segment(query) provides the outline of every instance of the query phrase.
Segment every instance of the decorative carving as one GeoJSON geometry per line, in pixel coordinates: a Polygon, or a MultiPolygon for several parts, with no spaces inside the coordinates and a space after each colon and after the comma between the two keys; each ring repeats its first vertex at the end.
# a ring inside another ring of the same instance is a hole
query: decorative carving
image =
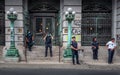
{"type": "Polygon", "coordinates": [[[20,33],[22,33],[22,28],[18,28],[17,32],[20,33]]]}
{"type": "Polygon", "coordinates": [[[64,28],[64,33],[68,33],[68,28],[64,28]]]}

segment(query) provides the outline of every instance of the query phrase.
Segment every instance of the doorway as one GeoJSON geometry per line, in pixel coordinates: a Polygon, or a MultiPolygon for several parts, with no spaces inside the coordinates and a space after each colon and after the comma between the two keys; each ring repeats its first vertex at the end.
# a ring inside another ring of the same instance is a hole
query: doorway
{"type": "Polygon", "coordinates": [[[43,39],[45,35],[45,34],[49,33],[53,35],[54,35],[55,30],[54,26],[55,28],[55,18],[53,17],[35,17],[34,21],[35,19],[34,23],[33,28],[35,39],[35,45],[40,45],[40,46],[44,45],[44,40],[43,39]]]}
{"type": "Polygon", "coordinates": [[[44,44],[44,42],[43,38],[45,37],[46,33],[51,33],[54,38],[53,43],[52,41],[53,45],[58,45],[58,42],[56,40],[58,37],[58,31],[55,31],[59,29],[58,25],[57,25],[59,21],[58,22],[58,18],[60,7],[60,0],[47,0],[41,1],[43,0],[36,0],[38,1],[34,0],[30,0],[28,5],[29,9],[30,21],[30,25],[28,29],[29,29],[33,32],[35,39],[35,45],[38,46],[43,46],[44,44]]]}

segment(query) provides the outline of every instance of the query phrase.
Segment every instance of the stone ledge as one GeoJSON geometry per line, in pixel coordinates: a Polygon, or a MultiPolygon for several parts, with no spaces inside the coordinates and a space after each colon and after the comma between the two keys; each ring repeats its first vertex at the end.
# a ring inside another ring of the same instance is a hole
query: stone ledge
{"type": "Polygon", "coordinates": [[[7,63],[11,62],[18,63],[20,59],[18,58],[20,57],[4,57],[4,62],[8,62],[7,63]]]}

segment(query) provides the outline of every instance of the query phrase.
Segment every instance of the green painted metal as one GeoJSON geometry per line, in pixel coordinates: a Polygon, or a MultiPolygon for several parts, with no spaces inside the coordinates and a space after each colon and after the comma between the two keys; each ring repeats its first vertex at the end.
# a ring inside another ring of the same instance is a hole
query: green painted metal
{"type": "Polygon", "coordinates": [[[71,44],[71,40],[72,34],[71,32],[72,28],[71,21],[68,21],[68,39],[67,48],[70,48],[71,44]]]}
{"type": "Polygon", "coordinates": [[[73,12],[69,12],[69,13],[65,15],[66,19],[68,22],[68,38],[67,47],[64,51],[64,57],[67,58],[71,58],[72,54],[71,47],[71,43],[72,31],[72,22],[74,19],[75,15],[73,14],[71,13],[73,12]]]}
{"type": "Polygon", "coordinates": [[[12,12],[9,16],[8,14],[8,18],[11,22],[10,26],[11,32],[11,40],[10,47],[7,51],[6,56],[17,57],[19,57],[19,53],[17,48],[16,50],[15,43],[15,37],[14,26],[14,22],[17,18],[17,15],[14,15],[12,12]]]}

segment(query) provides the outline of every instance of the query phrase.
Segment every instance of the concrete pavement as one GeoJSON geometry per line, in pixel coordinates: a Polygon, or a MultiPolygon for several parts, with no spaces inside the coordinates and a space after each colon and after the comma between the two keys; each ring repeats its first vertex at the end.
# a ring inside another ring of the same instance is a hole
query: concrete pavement
{"type": "Polygon", "coordinates": [[[21,68],[0,68],[0,75],[120,75],[120,70],[111,70],[113,71],[109,70],[88,70],[74,69],[50,69],[52,68],[48,69],[50,68],[46,69],[43,69],[42,67],[41,69],[37,68],[39,69],[35,68],[37,69],[33,68],[28,69],[24,68],[25,69],[21,68]]]}

